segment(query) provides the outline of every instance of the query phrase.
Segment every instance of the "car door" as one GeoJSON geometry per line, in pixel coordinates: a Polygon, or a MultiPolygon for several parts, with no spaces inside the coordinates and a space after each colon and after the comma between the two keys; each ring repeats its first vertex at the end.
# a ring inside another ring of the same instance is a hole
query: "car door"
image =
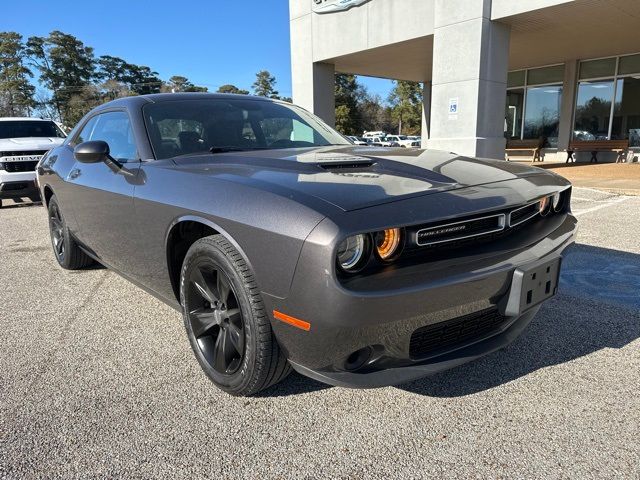
{"type": "Polygon", "coordinates": [[[136,141],[127,111],[117,110],[97,114],[89,120],[74,141],[77,146],[81,141],[98,140],[106,141],[110,148],[110,155],[123,166],[122,170],[112,169],[105,162],[91,163],[83,163],[76,160],[67,180],[74,188],[74,203],[73,208],[77,224],[77,238],[100,259],[109,265],[126,273],[130,271],[131,261],[135,256],[138,244],[138,239],[133,197],[135,187],[140,181],[140,160],[136,141]]]}

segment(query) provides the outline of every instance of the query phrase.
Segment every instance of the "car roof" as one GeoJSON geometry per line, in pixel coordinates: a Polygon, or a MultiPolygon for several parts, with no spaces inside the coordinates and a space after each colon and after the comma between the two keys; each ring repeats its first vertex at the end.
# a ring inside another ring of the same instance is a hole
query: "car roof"
{"type": "Polygon", "coordinates": [[[97,108],[100,109],[122,106],[130,106],[139,105],[147,103],[157,103],[184,100],[192,100],[229,99],[233,98],[238,99],[279,103],[287,103],[285,101],[250,95],[219,93],[183,92],[185,93],[164,93],[125,97],[108,102],[97,108]]]}

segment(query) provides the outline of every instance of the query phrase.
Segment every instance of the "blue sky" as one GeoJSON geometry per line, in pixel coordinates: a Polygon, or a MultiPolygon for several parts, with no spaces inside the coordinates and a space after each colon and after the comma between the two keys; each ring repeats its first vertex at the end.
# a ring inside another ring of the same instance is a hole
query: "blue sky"
{"type": "MultiPolygon", "coordinates": [[[[2,0],[0,30],[16,31],[26,38],[33,35],[44,36],[56,29],[75,35],[87,45],[94,47],[96,56],[107,54],[123,58],[129,62],[149,66],[166,80],[173,75],[187,76],[194,84],[207,86],[212,92],[224,83],[231,83],[250,90],[257,70],[267,69],[277,78],[280,95],[291,96],[288,0],[249,1],[233,0],[146,1],[100,0],[83,1],[2,0]]],[[[391,86],[389,81],[363,78],[362,81],[372,93],[378,93],[385,99],[391,86]]]]}

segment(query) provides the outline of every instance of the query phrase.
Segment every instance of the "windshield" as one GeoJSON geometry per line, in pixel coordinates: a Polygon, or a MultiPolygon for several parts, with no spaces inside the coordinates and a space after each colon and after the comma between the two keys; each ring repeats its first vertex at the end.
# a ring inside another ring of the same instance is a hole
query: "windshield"
{"type": "Polygon", "coordinates": [[[38,137],[52,137],[65,138],[64,134],[54,122],[50,121],[16,120],[10,120],[8,121],[0,121],[0,138],[15,138],[38,137]]]}
{"type": "Polygon", "coordinates": [[[187,154],[244,150],[294,148],[335,145],[351,145],[346,139],[319,119],[300,108],[291,105],[251,99],[208,99],[167,101],[146,105],[143,110],[150,139],[157,159],[164,159],[187,154]]]}

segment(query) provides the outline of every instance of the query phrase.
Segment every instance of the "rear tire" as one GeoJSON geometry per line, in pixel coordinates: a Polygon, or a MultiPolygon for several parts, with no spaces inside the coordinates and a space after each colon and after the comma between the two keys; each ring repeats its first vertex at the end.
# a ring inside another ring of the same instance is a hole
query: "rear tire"
{"type": "Polygon", "coordinates": [[[203,370],[215,385],[226,392],[236,396],[250,396],[284,379],[291,371],[291,367],[282,352],[272,331],[269,319],[253,274],[241,255],[229,241],[219,234],[197,240],[187,252],[181,272],[180,291],[185,326],[192,349],[203,370]]]}
{"type": "Polygon", "coordinates": [[[54,255],[59,264],[63,269],[72,270],[82,269],[95,262],[80,249],[70,233],[55,194],[49,199],[48,211],[50,234],[54,255]]]}

